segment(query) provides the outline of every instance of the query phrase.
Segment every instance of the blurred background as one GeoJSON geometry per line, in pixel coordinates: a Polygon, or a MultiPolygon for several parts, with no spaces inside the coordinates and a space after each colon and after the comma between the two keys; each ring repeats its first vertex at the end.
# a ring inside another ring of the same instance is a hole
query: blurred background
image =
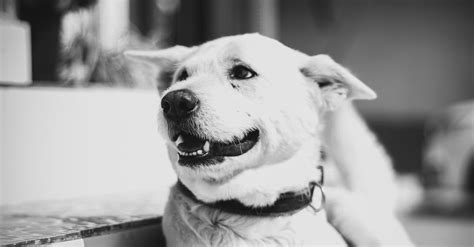
{"type": "Polygon", "coordinates": [[[326,53],[350,69],[380,95],[376,101],[357,102],[359,109],[392,156],[401,193],[399,206],[411,235],[421,244],[437,244],[468,245],[473,243],[474,203],[474,1],[466,0],[238,0],[0,0],[0,205],[12,205],[35,201],[52,201],[75,197],[163,189],[176,180],[157,132],[155,116],[159,101],[154,82],[154,74],[124,59],[122,52],[126,49],[157,49],[177,45],[196,45],[221,36],[251,32],[258,32],[308,54],[326,53]]]}

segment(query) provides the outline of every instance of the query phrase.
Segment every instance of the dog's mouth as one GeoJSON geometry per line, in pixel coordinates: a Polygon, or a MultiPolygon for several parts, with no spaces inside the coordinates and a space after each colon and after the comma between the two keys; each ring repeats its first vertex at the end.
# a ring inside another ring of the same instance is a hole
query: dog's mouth
{"type": "Polygon", "coordinates": [[[214,165],[223,162],[226,157],[238,156],[244,154],[253,148],[258,141],[260,133],[257,129],[253,130],[249,130],[242,139],[235,139],[231,142],[218,142],[201,138],[186,132],[180,132],[173,137],[179,157],[178,161],[180,165],[187,166],[214,165]]]}

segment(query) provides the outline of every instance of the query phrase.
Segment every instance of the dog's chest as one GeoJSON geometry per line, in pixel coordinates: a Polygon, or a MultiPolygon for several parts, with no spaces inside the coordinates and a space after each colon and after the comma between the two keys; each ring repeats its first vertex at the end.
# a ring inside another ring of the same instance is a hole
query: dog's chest
{"type": "Polygon", "coordinates": [[[298,213],[290,216],[274,217],[252,217],[228,214],[216,210],[195,202],[185,197],[176,190],[172,190],[165,213],[163,221],[163,226],[168,246],[298,246],[306,244],[313,245],[322,244],[345,245],[338,233],[327,223],[324,211],[316,214],[309,208],[305,209],[298,213]]]}

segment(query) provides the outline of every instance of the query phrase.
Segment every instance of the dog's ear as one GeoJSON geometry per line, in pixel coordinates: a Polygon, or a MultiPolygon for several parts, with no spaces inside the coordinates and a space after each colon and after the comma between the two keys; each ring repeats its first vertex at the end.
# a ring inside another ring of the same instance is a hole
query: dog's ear
{"type": "Polygon", "coordinates": [[[300,70],[308,78],[318,84],[325,104],[329,110],[333,110],[339,106],[344,100],[363,99],[374,99],[377,97],[375,92],[366,85],[345,68],[339,64],[335,62],[332,58],[327,55],[316,55],[309,58],[300,70]]]}
{"type": "Polygon", "coordinates": [[[181,46],[177,45],[170,48],[159,50],[129,50],[124,52],[124,55],[132,59],[137,61],[146,63],[157,69],[157,75],[158,89],[160,93],[165,90],[169,87],[172,81],[174,73],[179,63],[185,59],[196,47],[189,47],[181,46]]]}

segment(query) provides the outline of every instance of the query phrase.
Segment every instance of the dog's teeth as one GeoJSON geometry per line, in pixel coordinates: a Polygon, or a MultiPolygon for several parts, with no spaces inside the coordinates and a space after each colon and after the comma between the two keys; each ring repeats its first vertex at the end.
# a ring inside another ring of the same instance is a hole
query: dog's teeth
{"type": "Polygon", "coordinates": [[[178,154],[181,156],[196,156],[206,154],[208,153],[201,149],[193,152],[187,152],[179,151],[178,149],[178,154]]]}
{"type": "Polygon", "coordinates": [[[206,141],[203,147],[203,151],[205,152],[209,152],[210,148],[210,145],[209,141],[206,141]]]}
{"type": "Polygon", "coordinates": [[[177,146],[183,142],[183,139],[181,135],[180,134],[175,142],[176,147],[177,146]]]}

